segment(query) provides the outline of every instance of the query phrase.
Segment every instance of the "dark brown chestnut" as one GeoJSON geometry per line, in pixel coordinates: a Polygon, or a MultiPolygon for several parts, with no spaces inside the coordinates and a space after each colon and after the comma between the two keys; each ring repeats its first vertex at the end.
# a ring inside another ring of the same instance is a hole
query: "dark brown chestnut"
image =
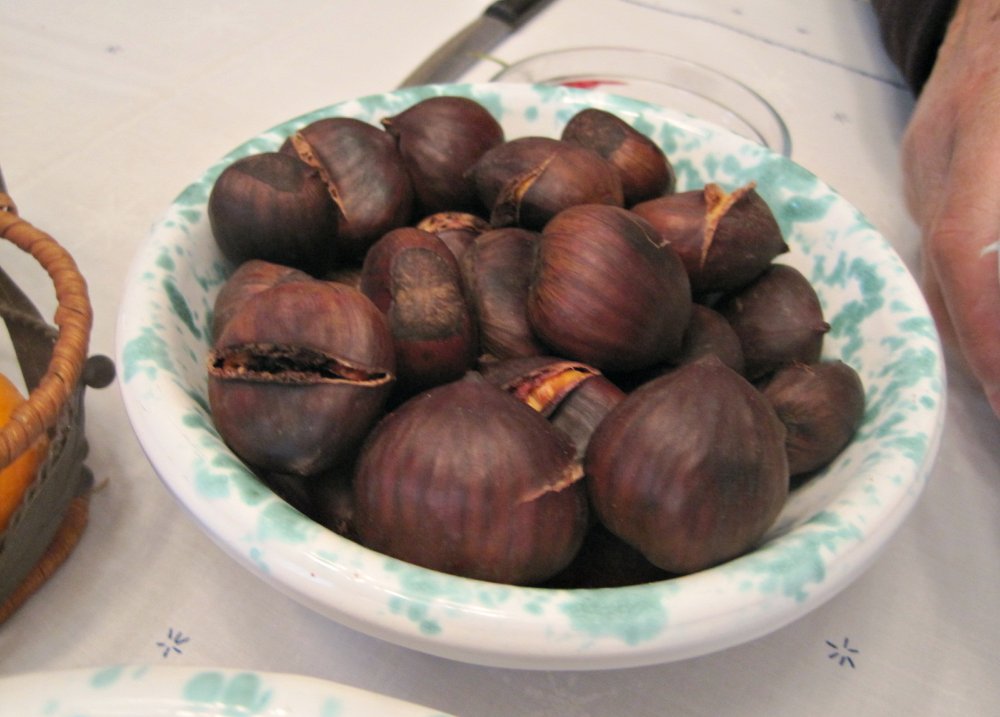
{"type": "Polygon", "coordinates": [[[468,173],[482,204],[490,211],[489,220],[494,227],[515,226],[539,230],[554,216],[562,210],[576,205],[592,203],[622,206],[624,202],[621,180],[610,163],[594,151],[576,144],[545,137],[528,136],[507,141],[486,152],[468,173]]]}
{"type": "Polygon", "coordinates": [[[486,220],[479,216],[468,212],[443,211],[434,213],[423,218],[416,224],[416,228],[432,233],[443,241],[452,251],[456,258],[460,259],[468,247],[476,237],[492,228],[486,220]]]}
{"type": "Polygon", "coordinates": [[[632,210],[648,221],[681,257],[690,277],[693,294],[697,296],[720,292],[731,292],[746,285],[766,269],[774,258],[788,250],[776,220],[769,206],[756,191],[754,182],[727,193],[718,184],[710,183],[702,189],[668,195],[636,204],[632,210]]]}
{"type": "Polygon", "coordinates": [[[535,335],[528,321],[527,304],[539,237],[538,232],[514,227],[508,227],[485,232],[475,239],[463,255],[461,265],[463,279],[479,332],[481,352],[499,359],[521,356],[531,356],[545,353],[545,348],[535,335]]]}
{"type": "Polygon", "coordinates": [[[478,352],[478,343],[475,324],[464,294],[459,264],[447,246],[434,235],[412,227],[403,227],[388,232],[369,249],[362,266],[360,288],[387,317],[396,352],[397,393],[404,395],[459,378],[474,365],[478,352]]]}
{"type": "Polygon", "coordinates": [[[794,362],[811,363],[820,359],[824,335],[830,330],[829,324],[824,320],[822,306],[814,288],[805,276],[791,265],[773,264],[749,285],[714,305],[715,309],[726,318],[740,339],[745,361],[744,373],[750,380],[756,380],[780,367],[794,362]]]}
{"type": "Polygon", "coordinates": [[[246,298],[280,283],[313,279],[310,275],[294,268],[262,260],[249,260],[239,265],[219,290],[213,305],[212,332],[213,343],[218,337],[224,326],[246,298]]]}
{"type": "Polygon", "coordinates": [[[337,239],[343,255],[359,260],[369,246],[391,229],[407,225],[412,220],[414,199],[411,181],[393,138],[377,127],[355,118],[333,117],[316,120],[292,134],[281,148],[282,152],[296,155],[306,163],[318,170],[340,212],[337,239]]]}
{"type": "Polygon", "coordinates": [[[535,333],[558,355],[578,360],[602,370],[627,371],[641,369],[672,359],[679,352],[690,317],[692,302],[688,279],[681,262],[669,247],[661,246],[659,236],[645,220],[624,208],[601,205],[580,205],[563,211],[549,222],[542,233],[528,305],[528,316],[535,333]]]}
{"type": "Polygon", "coordinates": [[[345,285],[317,280],[280,283],[246,299],[225,325],[208,358],[208,400],[215,427],[234,453],[257,471],[312,476],[351,456],[383,410],[394,379],[394,348],[385,317],[364,294],[345,285]]]}
{"type": "Polygon", "coordinates": [[[676,184],[676,177],[672,166],[662,149],[647,136],[613,113],[597,108],[589,108],[576,113],[562,130],[561,139],[590,148],[606,159],[617,171],[622,183],[624,202],[626,207],[673,192],[676,184]]]}
{"type": "Polygon", "coordinates": [[[626,394],[594,368],[581,363],[548,356],[532,356],[482,363],[480,369],[484,378],[538,411],[574,442],[577,457],[581,462],[592,434],[603,418],[626,394]]]}
{"type": "Polygon", "coordinates": [[[723,363],[739,373],[744,373],[745,362],[741,342],[734,329],[724,317],[712,308],[695,303],[679,356],[675,360],[676,364],[681,365],[693,362],[709,355],[717,356],[723,363]]]}
{"type": "Polygon", "coordinates": [[[251,259],[259,259],[294,267],[318,276],[341,259],[336,239],[338,229],[338,212],[317,172],[298,158],[275,152],[263,152],[238,159],[224,169],[214,183],[208,199],[207,212],[213,236],[223,256],[236,265],[251,259]]]}
{"type": "Polygon", "coordinates": [[[865,391],[859,375],[851,366],[839,360],[831,360],[808,364],[795,363],[780,369],[760,388],[787,428],[786,442],[790,474],[796,476],[818,470],[832,461],[850,441],[863,419],[865,411],[865,391]]]}
{"type": "Polygon", "coordinates": [[[413,183],[418,213],[425,214],[448,210],[473,212],[481,209],[474,187],[463,179],[464,174],[487,151],[504,141],[504,131],[500,124],[484,106],[468,98],[456,96],[437,96],[422,100],[400,113],[382,120],[385,130],[396,139],[398,149],[413,183]]]}
{"type": "Polygon", "coordinates": [[[663,569],[679,575],[698,571],[738,556],[753,548],[773,523],[788,497],[789,477],[785,446],[785,428],[769,403],[754,386],[715,357],[707,357],[642,385],[614,407],[594,432],[586,453],[585,466],[591,503],[601,523],[663,569]]]}
{"type": "Polygon", "coordinates": [[[373,430],[360,454],[354,479],[356,525],[362,544],[390,556],[428,568],[472,578],[510,584],[531,584],[543,581],[566,567],[578,550],[588,523],[586,496],[580,479],[582,474],[568,441],[538,413],[472,372],[464,378],[420,393],[386,416],[373,430]]]}

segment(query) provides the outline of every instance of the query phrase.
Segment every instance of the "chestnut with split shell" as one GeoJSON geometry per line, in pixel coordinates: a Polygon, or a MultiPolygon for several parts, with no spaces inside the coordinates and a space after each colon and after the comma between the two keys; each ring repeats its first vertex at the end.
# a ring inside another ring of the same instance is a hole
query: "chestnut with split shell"
{"type": "Polygon", "coordinates": [[[761,274],[777,256],[789,250],[769,206],[756,191],[754,182],[729,192],[713,182],[700,189],[668,195],[636,204],[632,209],[650,223],[681,258],[688,273],[695,296],[738,290],[761,274]]]}
{"type": "Polygon", "coordinates": [[[423,218],[416,224],[416,228],[423,230],[435,235],[445,243],[459,260],[470,245],[476,237],[492,228],[490,224],[480,216],[468,212],[454,211],[443,211],[431,214],[423,218]]]}
{"type": "Polygon", "coordinates": [[[428,568],[472,578],[510,584],[535,584],[550,577],[569,565],[580,546],[588,524],[586,497],[581,480],[582,472],[569,442],[538,413],[472,372],[460,380],[434,388],[413,397],[381,420],[362,447],[354,475],[355,521],[361,543],[377,551],[428,568]]]}
{"type": "Polygon", "coordinates": [[[585,364],[549,356],[533,356],[482,363],[480,370],[486,379],[541,413],[573,442],[578,460],[582,461],[592,433],[611,409],[626,396],[625,392],[594,368],[585,364]]]}
{"type": "Polygon", "coordinates": [[[407,225],[412,219],[414,200],[412,183],[392,137],[377,127],[351,117],[331,117],[314,121],[292,134],[281,147],[282,152],[296,156],[319,172],[340,213],[336,239],[343,256],[359,260],[367,249],[384,234],[392,229],[407,225]]]}
{"type": "Polygon", "coordinates": [[[494,227],[515,226],[539,230],[557,213],[572,206],[595,203],[622,207],[624,200],[621,181],[610,163],[591,149],[553,138],[528,136],[507,141],[489,150],[470,168],[468,175],[482,203],[489,213],[489,221],[494,227]]]}
{"type": "Polygon", "coordinates": [[[316,280],[282,283],[248,297],[227,322],[208,357],[208,400],[215,427],[232,450],[254,470],[297,475],[314,475],[341,461],[348,460],[384,409],[394,378],[395,359],[392,339],[384,317],[365,295],[345,285],[316,280]]]}

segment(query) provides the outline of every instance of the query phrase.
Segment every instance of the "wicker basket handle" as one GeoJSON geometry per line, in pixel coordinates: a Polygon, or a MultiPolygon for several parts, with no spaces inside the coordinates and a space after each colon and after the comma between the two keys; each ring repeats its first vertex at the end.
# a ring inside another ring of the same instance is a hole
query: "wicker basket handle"
{"type": "Polygon", "coordinates": [[[19,217],[14,203],[6,192],[0,191],[0,235],[34,257],[47,272],[53,283],[58,304],[54,319],[58,332],[47,369],[30,393],[26,402],[13,411],[10,421],[0,429],[0,468],[4,467],[25,450],[40,436],[55,424],[59,412],[79,382],[85,365],[93,317],[85,280],[68,252],[50,236],[19,217]]]}

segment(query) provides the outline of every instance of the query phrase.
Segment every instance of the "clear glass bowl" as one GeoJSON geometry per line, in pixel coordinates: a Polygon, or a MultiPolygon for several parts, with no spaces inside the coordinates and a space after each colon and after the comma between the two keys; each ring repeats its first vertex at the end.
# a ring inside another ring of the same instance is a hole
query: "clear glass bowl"
{"type": "Polygon", "coordinates": [[[616,47],[578,47],[540,53],[510,64],[491,78],[495,81],[568,85],[628,96],[689,114],[722,127],[785,156],[791,156],[791,138],[783,119],[765,99],[748,86],[714,69],[680,58],[656,52],[616,47]]]}

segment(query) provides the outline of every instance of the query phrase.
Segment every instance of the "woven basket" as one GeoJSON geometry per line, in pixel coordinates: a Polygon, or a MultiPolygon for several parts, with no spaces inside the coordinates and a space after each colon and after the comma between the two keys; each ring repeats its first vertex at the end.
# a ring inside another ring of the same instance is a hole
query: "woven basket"
{"type": "Polygon", "coordinates": [[[45,269],[53,284],[58,305],[54,318],[55,328],[44,321],[34,305],[7,274],[0,268],[0,314],[5,322],[28,393],[27,401],[15,409],[10,419],[0,430],[0,470],[30,448],[43,433],[48,435],[47,455],[34,479],[21,494],[5,529],[0,532],[0,623],[5,620],[32,595],[70,554],[86,526],[93,478],[83,461],[88,449],[84,433],[83,387],[104,387],[113,380],[114,366],[105,356],[86,357],[93,316],[85,281],[71,256],[53,238],[19,217],[13,202],[0,185],[0,236],[31,255],[45,269]]]}

